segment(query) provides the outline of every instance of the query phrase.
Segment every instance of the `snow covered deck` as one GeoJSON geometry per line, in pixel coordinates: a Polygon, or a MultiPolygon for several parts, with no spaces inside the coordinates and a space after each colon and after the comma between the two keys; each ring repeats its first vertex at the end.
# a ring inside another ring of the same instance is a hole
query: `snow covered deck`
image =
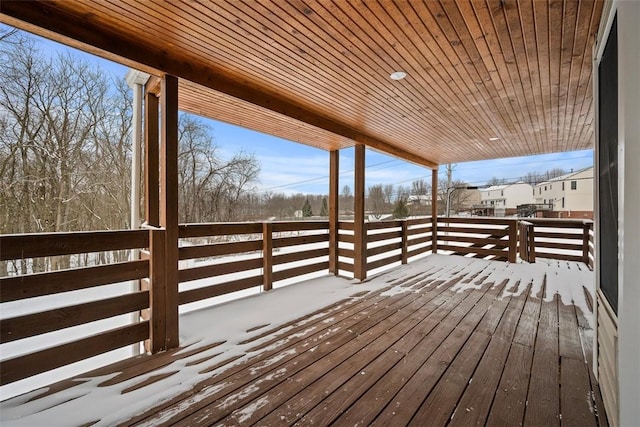
{"type": "Polygon", "coordinates": [[[185,314],[181,316],[181,348],[149,356],[139,356],[1,403],[2,425],[208,425],[288,425],[292,424],[383,425],[519,425],[606,425],[597,385],[590,373],[593,322],[591,310],[593,274],[583,263],[539,259],[536,264],[514,264],[453,256],[433,255],[360,283],[334,277],[317,279],[214,307],[185,314]]]}

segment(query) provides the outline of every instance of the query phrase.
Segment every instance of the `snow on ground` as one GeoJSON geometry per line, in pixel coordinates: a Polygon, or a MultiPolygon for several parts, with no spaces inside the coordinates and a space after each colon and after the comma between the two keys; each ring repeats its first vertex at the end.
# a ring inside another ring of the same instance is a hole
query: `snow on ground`
{"type": "MultiPolygon", "coordinates": [[[[355,300],[362,297],[351,296],[364,290],[371,291],[387,287],[400,279],[429,274],[430,278],[445,280],[462,275],[485,277],[484,283],[508,281],[502,296],[522,294],[532,282],[531,295],[538,296],[546,274],[545,300],[551,301],[557,292],[564,305],[573,303],[581,309],[593,326],[583,289],[585,286],[593,295],[593,273],[582,264],[540,259],[534,264],[511,264],[456,256],[431,255],[423,259],[389,271],[363,283],[333,276],[325,276],[211,307],[180,314],[180,338],[183,346],[191,344],[188,350],[225,340],[222,345],[173,362],[165,367],[142,376],[115,385],[100,387],[96,386],[117,374],[93,378],[67,390],[29,402],[31,398],[47,391],[46,387],[0,403],[0,421],[3,426],[66,425],[82,425],[100,420],[97,425],[113,425],[192,388],[196,384],[211,376],[212,372],[201,374],[202,366],[194,361],[221,353],[208,361],[211,365],[235,355],[244,355],[232,363],[236,364],[280,344],[275,344],[250,354],[245,354],[250,348],[279,336],[286,340],[286,332],[293,327],[284,327],[275,332],[246,344],[240,343],[257,336],[267,329],[273,329],[344,299],[355,300]],[[178,373],[134,391],[122,395],[122,391],[152,376],[178,371],[178,373]]],[[[205,389],[191,398],[191,402],[203,399],[221,389],[223,384],[205,389]]],[[[474,281],[458,281],[452,289],[459,292],[478,286],[474,281]]],[[[418,292],[410,287],[403,287],[399,284],[386,291],[391,295],[403,292],[418,292]]],[[[175,412],[175,408],[158,414],[159,421],[175,412]]],[[[259,400],[255,402],[256,409],[262,404],[259,400]]],[[[267,359],[261,363],[276,363],[267,359]]],[[[277,353],[272,358],[283,357],[277,353]]],[[[228,365],[213,372],[226,369],[228,365]]],[[[299,325],[312,320],[304,320],[299,325]]]]}

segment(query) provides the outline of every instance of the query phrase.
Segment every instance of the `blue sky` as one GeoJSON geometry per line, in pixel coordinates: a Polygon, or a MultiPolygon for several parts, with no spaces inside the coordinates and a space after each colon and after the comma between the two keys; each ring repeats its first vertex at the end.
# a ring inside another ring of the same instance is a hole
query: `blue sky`
{"type": "MultiPolygon", "coordinates": [[[[206,123],[210,126],[216,142],[222,155],[230,157],[239,150],[254,154],[262,165],[259,181],[256,186],[257,190],[288,193],[323,194],[328,193],[329,153],[325,151],[281,139],[228,124],[206,119],[206,123]]],[[[453,179],[464,181],[471,185],[481,186],[494,177],[515,180],[529,172],[543,172],[550,169],[559,168],[569,171],[591,166],[593,162],[593,150],[580,151],[523,157],[461,163],[455,165],[453,171],[453,179]]],[[[366,186],[377,184],[411,186],[411,181],[422,178],[430,182],[431,170],[367,149],[366,160],[366,186]]],[[[124,78],[128,68],[123,66],[36,36],[30,36],[38,41],[43,51],[53,55],[58,52],[72,51],[79,57],[95,63],[102,69],[115,76],[124,78]]],[[[340,187],[353,184],[353,172],[354,162],[353,149],[347,149],[340,152],[340,187]]],[[[442,165],[439,172],[439,179],[446,179],[445,169],[442,165]]]]}

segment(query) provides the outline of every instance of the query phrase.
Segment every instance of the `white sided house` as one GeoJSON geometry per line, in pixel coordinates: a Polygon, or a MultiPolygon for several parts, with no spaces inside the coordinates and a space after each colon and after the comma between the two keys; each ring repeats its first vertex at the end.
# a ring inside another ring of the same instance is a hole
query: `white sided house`
{"type": "Polygon", "coordinates": [[[529,183],[518,182],[517,183],[493,186],[480,190],[482,208],[487,208],[487,212],[492,212],[496,216],[512,215],[517,213],[517,206],[520,205],[533,203],[533,188],[529,183]]]}
{"type": "Polygon", "coordinates": [[[551,211],[544,211],[545,217],[564,218],[580,218],[593,219],[594,191],[593,173],[594,167],[588,167],[575,172],[569,173],[538,184],[534,187],[534,199],[536,204],[541,205],[548,205],[551,211]]]}

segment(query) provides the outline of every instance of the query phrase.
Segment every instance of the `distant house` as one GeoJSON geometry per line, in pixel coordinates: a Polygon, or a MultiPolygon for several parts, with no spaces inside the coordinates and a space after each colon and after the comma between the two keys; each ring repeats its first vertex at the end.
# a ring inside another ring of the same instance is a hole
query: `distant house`
{"type": "Polygon", "coordinates": [[[529,184],[521,182],[517,183],[493,186],[480,190],[481,201],[479,206],[476,206],[475,211],[485,215],[502,216],[516,214],[518,205],[529,204],[533,203],[533,187],[529,184]]]}
{"type": "Polygon", "coordinates": [[[543,212],[545,217],[564,218],[586,218],[593,219],[593,213],[594,167],[588,167],[575,172],[569,173],[538,184],[534,188],[534,195],[535,203],[549,206],[551,210],[543,212]]]}

